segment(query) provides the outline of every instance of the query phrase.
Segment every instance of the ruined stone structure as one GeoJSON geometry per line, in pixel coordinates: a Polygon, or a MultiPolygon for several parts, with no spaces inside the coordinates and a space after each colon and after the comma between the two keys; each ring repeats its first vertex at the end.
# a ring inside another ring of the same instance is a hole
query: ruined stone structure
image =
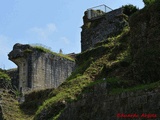
{"type": "Polygon", "coordinates": [[[73,70],[75,66],[75,62],[58,55],[59,54],[55,54],[47,52],[42,51],[28,45],[15,44],[12,51],[8,55],[10,60],[14,62],[18,67],[19,77],[19,82],[18,86],[20,90],[25,91],[31,89],[36,89],[53,88],[57,88],[61,83],[65,81],[66,78],[70,75],[73,70]]]}
{"type": "Polygon", "coordinates": [[[113,10],[109,12],[102,15],[101,18],[99,15],[97,19],[96,18],[92,19],[88,19],[87,14],[87,10],[83,18],[84,25],[82,26],[81,39],[81,50],[82,52],[93,47],[94,47],[95,44],[101,41],[103,41],[110,37],[115,36],[122,32],[122,31],[124,28],[124,27],[128,26],[128,21],[127,23],[126,18],[127,16],[123,14],[123,10],[122,8],[118,8],[120,9],[113,10]]]}

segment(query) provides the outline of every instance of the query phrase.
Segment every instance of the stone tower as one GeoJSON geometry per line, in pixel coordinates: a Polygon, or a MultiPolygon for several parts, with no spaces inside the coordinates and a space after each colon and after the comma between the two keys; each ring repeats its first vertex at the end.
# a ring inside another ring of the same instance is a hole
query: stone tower
{"type": "MultiPolygon", "coordinates": [[[[84,24],[83,24],[82,28],[81,37],[81,50],[82,52],[93,47],[94,47],[95,44],[101,41],[103,41],[110,37],[115,36],[122,32],[125,27],[128,26],[128,23],[126,19],[127,16],[123,14],[123,10],[122,8],[118,8],[120,9],[113,10],[109,12],[105,13],[104,12],[100,12],[100,10],[94,11],[94,16],[98,16],[97,17],[91,18],[89,17],[88,19],[88,13],[86,10],[83,19],[84,24]],[[99,15],[96,15],[97,14],[99,15]]],[[[91,13],[93,11],[92,9],[91,13]]]]}

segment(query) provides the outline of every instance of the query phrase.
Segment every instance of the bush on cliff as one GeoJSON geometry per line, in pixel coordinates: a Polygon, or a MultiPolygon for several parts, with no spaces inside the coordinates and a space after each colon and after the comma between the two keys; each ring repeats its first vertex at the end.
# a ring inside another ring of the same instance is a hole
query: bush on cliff
{"type": "Polygon", "coordinates": [[[143,1],[145,5],[146,6],[151,4],[155,2],[157,0],[143,0],[143,1]]]}
{"type": "Polygon", "coordinates": [[[129,16],[133,14],[134,13],[139,10],[136,6],[130,4],[128,5],[123,6],[122,5],[124,14],[128,15],[129,16]]]}
{"type": "Polygon", "coordinates": [[[9,87],[11,83],[11,79],[10,78],[5,72],[1,71],[0,72],[0,88],[5,88],[5,89],[9,87]]]}

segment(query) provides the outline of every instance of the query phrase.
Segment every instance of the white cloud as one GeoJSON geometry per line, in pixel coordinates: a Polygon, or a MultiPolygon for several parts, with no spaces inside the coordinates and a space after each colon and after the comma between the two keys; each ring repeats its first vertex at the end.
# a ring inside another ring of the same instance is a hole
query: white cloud
{"type": "Polygon", "coordinates": [[[56,31],[56,27],[55,24],[51,23],[49,24],[47,24],[44,28],[38,27],[34,27],[29,30],[31,33],[37,36],[39,40],[48,40],[51,35],[56,31]]]}
{"type": "Polygon", "coordinates": [[[60,38],[61,42],[62,42],[66,45],[68,45],[70,43],[68,39],[66,37],[62,37],[60,38]]]}

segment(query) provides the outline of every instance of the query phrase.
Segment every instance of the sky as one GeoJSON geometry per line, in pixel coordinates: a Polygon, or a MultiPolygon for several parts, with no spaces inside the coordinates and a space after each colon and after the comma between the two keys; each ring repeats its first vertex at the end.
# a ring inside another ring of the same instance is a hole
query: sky
{"type": "Polygon", "coordinates": [[[53,51],[58,53],[61,48],[64,54],[76,52],[74,53],[81,53],[81,43],[80,45],[81,37],[80,35],[81,31],[81,27],[83,24],[83,19],[84,11],[92,7],[99,5],[104,4],[108,6],[113,9],[117,9],[123,5],[132,4],[136,6],[140,9],[144,7],[142,0],[0,0],[0,68],[5,69],[9,69],[17,67],[12,61],[8,60],[8,54],[13,48],[14,44],[18,43],[25,44],[41,44],[51,49],[53,51]]]}

